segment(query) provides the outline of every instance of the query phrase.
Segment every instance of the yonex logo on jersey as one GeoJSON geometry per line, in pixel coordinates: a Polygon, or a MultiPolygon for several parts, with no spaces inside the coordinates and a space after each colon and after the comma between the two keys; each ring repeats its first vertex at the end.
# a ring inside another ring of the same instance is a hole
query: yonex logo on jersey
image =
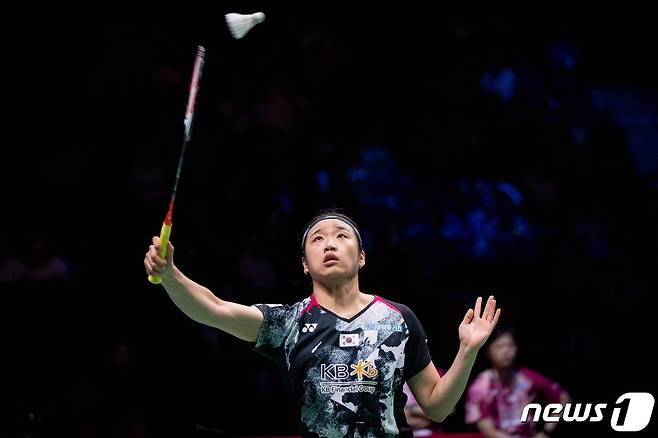
{"type": "Polygon", "coordinates": [[[317,326],[319,324],[317,323],[305,323],[304,326],[301,331],[303,332],[301,333],[313,332],[317,326]]]}
{"type": "Polygon", "coordinates": [[[342,347],[347,347],[358,346],[359,344],[359,335],[358,333],[356,334],[340,334],[339,341],[339,346],[342,347]]]}

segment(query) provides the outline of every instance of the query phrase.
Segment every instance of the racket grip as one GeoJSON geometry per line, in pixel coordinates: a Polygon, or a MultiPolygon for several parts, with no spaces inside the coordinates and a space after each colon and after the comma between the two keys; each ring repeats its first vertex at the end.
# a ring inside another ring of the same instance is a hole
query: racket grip
{"type": "MultiPolygon", "coordinates": [[[[163,223],[161,230],[160,237],[160,257],[166,260],[167,249],[172,227],[172,224],[163,223]]],[[[161,278],[156,275],[149,275],[148,278],[149,282],[156,284],[161,284],[161,278]]]]}

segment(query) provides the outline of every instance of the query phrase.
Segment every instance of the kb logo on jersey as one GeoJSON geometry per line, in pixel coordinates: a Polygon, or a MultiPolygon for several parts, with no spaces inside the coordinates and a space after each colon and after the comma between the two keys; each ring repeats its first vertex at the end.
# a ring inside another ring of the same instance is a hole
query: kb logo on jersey
{"type": "Polygon", "coordinates": [[[317,326],[319,324],[317,323],[306,323],[302,329],[302,333],[313,332],[317,326]]]}
{"type": "Polygon", "coordinates": [[[376,390],[377,381],[371,380],[365,380],[363,378],[372,379],[378,375],[378,371],[372,362],[360,360],[355,364],[348,365],[344,364],[321,364],[320,371],[320,393],[325,394],[348,393],[365,393],[374,394],[376,390]],[[356,376],[356,381],[349,378],[352,376],[356,376]]]}
{"type": "Polygon", "coordinates": [[[320,372],[322,380],[341,380],[346,379],[350,376],[356,375],[358,382],[362,381],[364,377],[373,378],[377,376],[378,372],[374,364],[369,361],[360,360],[355,364],[348,365],[344,364],[321,364],[321,368],[320,372]],[[350,367],[352,370],[350,373],[350,367]]]}

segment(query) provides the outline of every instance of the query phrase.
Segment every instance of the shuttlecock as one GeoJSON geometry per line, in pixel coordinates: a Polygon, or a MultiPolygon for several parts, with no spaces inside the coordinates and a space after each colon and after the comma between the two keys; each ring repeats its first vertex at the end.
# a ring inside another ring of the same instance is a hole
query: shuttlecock
{"type": "Polygon", "coordinates": [[[234,13],[225,14],[226,21],[230,31],[234,38],[239,39],[243,37],[247,32],[257,24],[263,22],[265,19],[265,15],[261,12],[246,15],[234,13]]]}

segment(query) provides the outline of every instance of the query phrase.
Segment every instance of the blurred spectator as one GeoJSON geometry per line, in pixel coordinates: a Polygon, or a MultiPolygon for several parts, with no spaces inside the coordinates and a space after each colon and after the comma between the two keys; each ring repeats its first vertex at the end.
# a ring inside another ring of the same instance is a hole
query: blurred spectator
{"type": "Polygon", "coordinates": [[[522,437],[544,437],[554,430],[557,423],[545,423],[543,428],[531,421],[522,424],[521,418],[524,407],[529,403],[539,403],[543,405],[550,403],[567,403],[570,399],[569,395],[555,382],[528,368],[517,368],[515,363],[517,351],[512,329],[498,326],[491,335],[485,348],[492,367],[479,374],[467,389],[466,408],[466,423],[470,424],[475,423],[477,427],[487,438],[522,437]]]}

